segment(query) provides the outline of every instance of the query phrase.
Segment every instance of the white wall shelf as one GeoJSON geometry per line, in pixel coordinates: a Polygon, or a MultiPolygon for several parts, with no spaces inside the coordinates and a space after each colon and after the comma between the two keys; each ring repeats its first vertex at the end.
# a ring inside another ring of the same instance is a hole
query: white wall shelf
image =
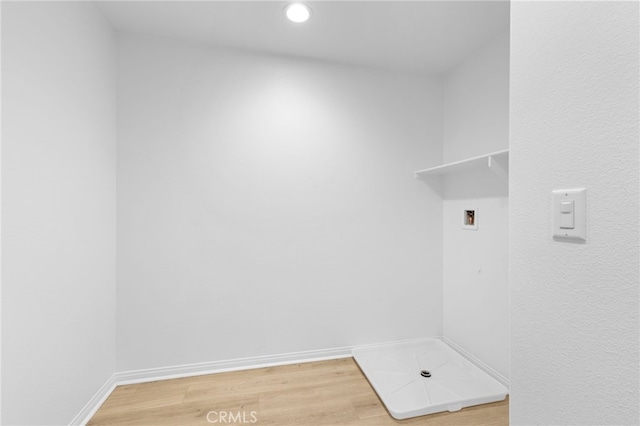
{"type": "Polygon", "coordinates": [[[504,180],[508,180],[508,173],[509,151],[507,149],[455,162],[445,164],[438,166],[417,171],[415,173],[416,178],[423,179],[432,176],[441,176],[465,173],[482,170],[488,168],[504,180]]]}

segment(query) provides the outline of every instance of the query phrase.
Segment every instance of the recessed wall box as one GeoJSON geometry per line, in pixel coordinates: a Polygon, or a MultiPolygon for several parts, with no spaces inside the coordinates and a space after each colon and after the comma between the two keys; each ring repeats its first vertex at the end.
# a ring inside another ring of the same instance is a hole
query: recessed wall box
{"type": "Polygon", "coordinates": [[[469,208],[464,208],[462,211],[462,228],[469,230],[478,230],[478,209],[474,207],[469,208]]]}

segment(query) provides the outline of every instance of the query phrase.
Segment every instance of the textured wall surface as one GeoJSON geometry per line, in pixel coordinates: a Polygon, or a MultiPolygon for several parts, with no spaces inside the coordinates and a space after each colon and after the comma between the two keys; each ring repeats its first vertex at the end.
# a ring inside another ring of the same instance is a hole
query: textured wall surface
{"type": "Polygon", "coordinates": [[[439,162],[441,155],[442,94],[439,81],[414,76],[318,62],[211,49],[124,35],[119,42],[118,126],[118,369],[124,370],[276,354],[437,335],[442,334],[441,251],[441,199],[413,176],[412,171],[439,162]]]}
{"type": "Polygon", "coordinates": [[[638,197],[639,179],[638,80],[639,55],[638,2],[513,2],[512,7],[511,69],[510,279],[511,283],[511,425],[540,425],[563,424],[588,425],[639,425],[639,232],[638,197]],[[555,243],[551,238],[550,194],[552,189],[587,187],[587,244],[555,243]]]}
{"type": "Polygon", "coordinates": [[[85,2],[4,2],[2,14],[2,276],[2,424],[9,424],[67,425],[115,371],[115,148],[115,42],[109,26],[94,6],[85,2]]]}
{"type": "MultiPolygon", "coordinates": [[[[506,379],[509,375],[508,224],[508,184],[486,168],[475,173],[446,177],[443,184],[443,319],[444,335],[492,368],[506,379]],[[462,230],[462,210],[470,207],[478,209],[478,230],[462,230]]],[[[508,148],[509,68],[509,36],[506,33],[488,44],[448,73],[444,80],[444,141],[443,148],[445,161],[455,161],[508,148]]]]}

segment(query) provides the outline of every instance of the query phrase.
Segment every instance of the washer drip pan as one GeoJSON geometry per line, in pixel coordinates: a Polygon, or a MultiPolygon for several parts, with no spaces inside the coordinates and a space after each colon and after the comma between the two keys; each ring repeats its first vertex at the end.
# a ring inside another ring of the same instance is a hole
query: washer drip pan
{"type": "Polygon", "coordinates": [[[457,411],[465,407],[504,400],[508,392],[507,388],[440,340],[435,339],[422,341],[357,348],[351,352],[370,383],[392,416],[398,420],[446,411],[457,411]]]}

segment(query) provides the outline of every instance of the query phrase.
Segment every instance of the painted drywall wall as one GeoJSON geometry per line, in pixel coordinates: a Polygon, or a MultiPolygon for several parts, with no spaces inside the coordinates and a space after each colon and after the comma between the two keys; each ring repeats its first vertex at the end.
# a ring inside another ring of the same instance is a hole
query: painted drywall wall
{"type": "MultiPolygon", "coordinates": [[[[508,183],[487,169],[443,179],[443,317],[444,335],[490,368],[507,383],[509,375],[509,345],[508,232],[508,183]],[[477,230],[463,229],[463,209],[476,209],[477,230]]],[[[508,148],[509,68],[509,35],[504,34],[490,43],[453,69],[444,77],[444,157],[446,162],[456,161],[508,148]]]]}
{"type": "MultiPolygon", "coordinates": [[[[0,242],[0,333],[2,329],[2,252],[2,245],[0,242]]],[[[2,381],[1,377],[2,367],[2,339],[0,334],[0,423],[2,423],[2,381]]],[[[1,96],[2,90],[2,56],[0,52],[0,117],[2,117],[2,100],[1,96]]],[[[0,189],[2,184],[2,175],[1,171],[2,167],[2,133],[0,129],[0,189]]],[[[2,39],[2,2],[0,2],[0,49],[1,51],[2,39]]],[[[0,241],[2,240],[2,197],[0,193],[0,241]]]]}
{"type": "Polygon", "coordinates": [[[2,386],[2,424],[68,424],[115,371],[115,136],[115,40],[108,25],[94,6],[85,2],[3,2],[2,21],[2,386]]]}
{"type": "Polygon", "coordinates": [[[639,402],[639,203],[639,131],[638,127],[639,35],[638,2],[512,2],[511,68],[510,282],[511,288],[511,425],[573,424],[578,425],[636,425],[640,423],[639,402]],[[587,244],[556,242],[551,239],[551,190],[587,187],[587,244]]]}
{"type": "Polygon", "coordinates": [[[296,59],[205,48],[128,35],[119,38],[118,103],[118,370],[126,370],[276,354],[437,335],[442,333],[441,269],[442,265],[441,202],[439,196],[413,177],[413,171],[441,161],[442,108],[441,82],[418,76],[296,59]]]}
{"type": "Polygon", "coordinates": [[[445,74],[444,83],[444,112],[443,129],[444,140],[443,159],[445,163],[456,161],[508,148],[509,132],[509,34],[505,33],[490,42],[445,74]]]}

